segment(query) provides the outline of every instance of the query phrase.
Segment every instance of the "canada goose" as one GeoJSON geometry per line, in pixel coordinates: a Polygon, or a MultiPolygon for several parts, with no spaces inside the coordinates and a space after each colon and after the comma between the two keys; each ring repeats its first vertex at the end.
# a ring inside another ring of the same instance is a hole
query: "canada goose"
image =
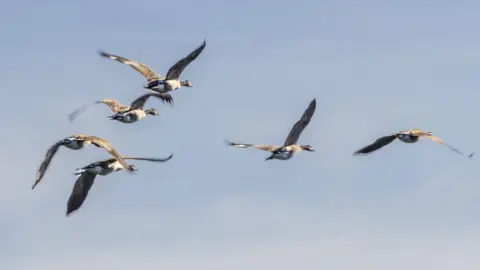
{"type": "MultiPolygon", "coordinates": [[[[97,175],[101,175],[104,176],[116,171],[124,169],[124,168],[115,158],[110,158],[105,160],[95,162],[88,165],[82,168],[78,168],[74,175],[80,175],[76,181],[70,196],[68,200],[67,207],[66,216],[68,217],[70,214],[79,209],[87,197],[88,193],[92,186],[97,175]]],[[[169,160],[173,157],[173,153],[169,157],[165,158],[155,158],[133,157],[123,157],[123,159],[140,160],[144,161],[159,162],[165,162],[169,160]]],[[[136,165],[128,165],[128,170],[133,171],[137,171],[136,165]]]]}
{"type": "MultiPolygon", "coordinates": [[[[402,131],[378,138],[375,142],[360,149],[353,153],[353,155],[365,155],[373,152],[391,143],[396,139],[398,139],[405,143],[414,143],[418,142],[421,137],[430,139],[435,142],[439,143],[449,148],[455,152],[459,154],[464,155],[464,154],[455,148],[447,144],[442,140],[436,136],[432,135],[432,132],[426,132],[422,130],[418,129],[411,129],[402,131]]],[[[473,153],[469,155],[470,159],[474,153],[473,153]]]]}
{"type": "Polygon", "coordinates": [[[95,136],[91,136],[84,134],[75,134],[57,142],[50,147],[47,151],[44,159],[38,168],[36,176],[36,180],[34,184],[31,189],[34,189],[36,185],[40,182],[48,168],[54,156],[58,150],[60,146],[64,146],[72,150],[77,150],[81,149],[90,144],[92,144],[96,146],[104,149],[111,155],[120,162],[120,163],[124,168],[128,168],[128,165],[115,148],[106,140],[95,136]]]}
{"type": "MultiPolygon", "coordinates": [[[[69,120],[72,121],[87,109],[89,106],[97,104],[104,104],[108,106],[112,112],[117,114],[129,112],[129,117],[132,113],[135,110],[139,111],[132,114],[137,115],[144,115],[140,118],[136,120],[138,120],[145,117],[147,114],[152,115],[158,115],[158,112],[153,108],[147,110],[143,110],[143,106],[149,97],[153,96],[160,99],[164,102],[173,105],[173,99],[170,94],[166,93],[161,93],[150,91],[150,92],[141,96],[136,99],[128,106],[122,104],[118,101],[114,99],[105,99],[96,101],[89,105],[85,105],[77,109],[68,115],[69,120]]],[[[130,123],[129,121],[124,123],[130,123]]]]}
{"type": "Polygon", "coordinates": [[[314,151],[313,147],[309,145],[298,145],[297,142],[301,134],[306,127],[309,123],[311,119],[314,114],[316,107],[316,99],[313,99],[310,103],[308,107],[303,114],[300,120],[295,123],[288,135],[283,145],[284,146],[263,145],[265,144],[259,145],[252,144],[234,143],[226,140],[227,145],[242,148],[254,147],[266,151],[273,153],[268,157],[265,160],[277,159],[282,160],[287,160],[294,156],[294,155],[302,150],[305,150],[310,152],[314,151]]]}
{"type": "Polygon", "coordinates": [[[161,93],[150,91],[150,93],[145,94],[134,100],[128,109],[118,112],[110,117],[109,115],[110,120],[117,120],[123,123],[133,123],[144,118],[148,115],[152,115],[154,116],[159,115],[156,109],[152,108],[153,109],[144,110],[144,105],[149,98],[152,97],[163,98],[164,93],[161,93]]]}
{"type": "Polygon", "coordinates": [[[172,66],[169,69],[166,76],[161,76],[146,65],[137,61],[108,53],[104,51],[100,50],[98,52],[100,56],[114,60],[124,64],[128,65],[144,76],[148,83],[142,87],[162,93],[164,93],[175,90],[183,86],[188,87],[193,87],[192,83],[188,80],[180,81],[179,78],[184,69],[202,53],[206,45],[206,41],[205,38],[202,44],[188,55],[178,61],[172,66]]]}

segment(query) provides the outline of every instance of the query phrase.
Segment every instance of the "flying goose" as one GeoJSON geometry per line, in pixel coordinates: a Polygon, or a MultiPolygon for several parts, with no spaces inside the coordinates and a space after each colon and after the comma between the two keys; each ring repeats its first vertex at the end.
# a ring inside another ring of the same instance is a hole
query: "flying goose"
{"type": "MultiPolygon", "coordinates": [[[[379,138],[371,144],[364,147],[356,151],[353,155],[365,155],[373,152],[391,143],[396,139],[398,139],[405,143],[416,143],[421,137],[430,139],[435,142],[439,143],[449,148],[453,151],[459,154],[464,155],[464,154],[455,148],[447,144],[442,140],[436,136],[432,135],[432,132],[426,132],[420,129],[409,129],[411,130],[406,130],[395,133],[385,136],[379,138]]],[[[471,158],[474,153],[470,153],[469,158],[471,158]]]]}
{"type": "Polygon", "coordinates": [[[294,156],[294,155],[302,150],[305,150],[310,152],[314,151],[313,147],[309,145],[301,145],[297,144],[298,139],[303,131],[309,123],[311,119],[314,114],[316,107],[316,99],[314,98],[310,103],[308,107],[303,114],[301,119],[296,122],[289,133],[283,145],[284,146],[277,146],[261,144],[262,145],[254,144],[235,143],[227,140],[226,143],[231,146],[242,148],[254,147],[266,151],[273,153],[268,157],[265,160],[277,159],[282,160],[287,160],[294,156]]]}
{"type": "Polygon", "coordinates": [[[148,83],[142,87],[153,90],[161,93],[165,93],[171,91],[176,90],[182,86],[189,87],[193,86],[191,82],[187,80],[181,81],[179,78],[184,69],[202,53],[206,45],[206,41],[205,38],[202,44],[188,55],[178,61],[172,66],[169,69],[165,77],[158,74],[148,66],[135,60],[129,59],[100,50],[98,52],[100,56],[114,60],[124,64],[128,65],[144,76],[148,83]]]}
{"type": "MultiPolygon", "coordinates": [[[[166,93],[161,93],[150,91],[150,92],[141,96],[136,99],[128,106],[122,104],[118,101],[114,99],[105,99],[96,101],[89,105],[85,105],[79,108],[72,112],[68,116],[69,120],[72,121],[86,110],[90,106],[98,104],[104,104],[108,106],[112,112],[117,114],[129,112],[129,119],[130,115],[134,114],[138,116],[143,116],[140,118],[136,120],[138,120],[145,117],[147,114],[152,115],[158,115],[158,112],[153,108],[147,110],[143,110],[143,106],[149,97],[153,96],[160,99],[164,102],[173,105],[173,99],[170,94],[166,93]],[[136,111],[132,113],[135,109],[136,111]]],[[[126,123],[131,123],[127,121],[126,123]]]]}
{"type": "Polygon", "coordinates": [[[75,134],[57,142],[50,147],[47,151],[44,159],[38,168],[36,176],[36,180],[31,189],[34,189],[36,185],[40,182],[48,168],[54,156],[60,147],[60,146],[64,146],[72,150],[77,150],[81,149],[90,144],[92,144],[96,146],[104,149],[111,155],[120,162],[120,163],[124,168],[128,168],[128,165],[118,152],[107,140],[94,136],[90,136],[86,134],[75,134]]]}
{"type": "Polygon", "coordinates": [[[144,105],[149,98],[152,97],[162,98],[166,94],[151,91],[150,92],[141,96],[132,102],[129,108],[126,110],[121,111],[111,116],[109,116],[110,120],[117,120],[123,123],[133,123],[144,118],[148,115],[154,115],[152,116],[159,115],[156,109],[152,108],[153,109],[144,110],[144,105]]]}
{"type": "MultiPolygon", "coordinates": [[[[73,175],[80,175],[76,181],[68,201],[66,215],[68,217],[72,213],[79,209],[87,197],[88,193],[92,186],[97,175],[101,175],[104,176],[116,171],[125,169],[119,161],[113,158],[110,158],[105,160],[95,162],[77,170],[73,175]]],[[[124,156],[123,159],[138,160],[156,162],[165,162],[169,160],[173,157],[172,153],[168,158],[155,158],[133,157],[124,156]]],[[[136,165],[128,165],[128,170],[133,171],[137,171],[136,165]]]]}

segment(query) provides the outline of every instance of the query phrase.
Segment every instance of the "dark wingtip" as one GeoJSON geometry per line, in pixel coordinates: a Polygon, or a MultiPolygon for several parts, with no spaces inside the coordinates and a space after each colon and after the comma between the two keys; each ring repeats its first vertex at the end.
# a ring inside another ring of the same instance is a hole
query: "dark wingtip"
{"type": "Polygon", "coordinates": [[[37,181],[32,185],[31,190],[33,190],[39,182],[39,180],[35,180],[37,181]]]}
{"type": "Polygon", "coordinates": [[[109,56],[105,51],[101,49],[97,49],[97,54],[103,57],[109,57],[109,56]]]}
{"type": "Polygon", "coordinates": [[[471,152],[473,153],[469,154],[468,158],[472,158],[474,156],[475,152],[471,152]]]}

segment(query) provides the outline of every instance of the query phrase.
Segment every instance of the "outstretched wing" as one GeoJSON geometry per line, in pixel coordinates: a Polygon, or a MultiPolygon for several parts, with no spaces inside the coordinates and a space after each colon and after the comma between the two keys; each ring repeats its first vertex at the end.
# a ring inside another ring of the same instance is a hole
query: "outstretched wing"
{"type": "Polygon", "coordinates": [[[97,146],[105,149],[110,154],[118,160],[126,170],[128,167],[128,165],[117,150],[106,140],[105,139],[94,136],[87,136],[82,138],[85,140],[89,140],[90,141],[97,146]]]}
{"type": "Polygon", "coordinates": [[[423,135],[423,136],[428,138],[435,142],[436,142],[443,145],[447,147],[453,151],[459,154],[463,155],[465,154],[455,148],[449,145],[439,138],[435,136],[428,134],[423,135]]]}
{"type": "Polygon", "coordinates": [[[285,141],[284,146],[288,146],[296,143],[298,140],[301,134],[306,127],[309,123],[314,114],[316,107],[316,99],[313,99],[303,114],[300,120],[297,121],[292,128],[287,137],[285,141]]]}
{"type": "Polygon", "coordinates": [[[149,67],[146,65],[137,61],[129,59],[116,55],[111,54],[103,51],[102,50],[98,50],[98,54],[103,57],[108,58],[127,65],[131,67],[144,76],[148,82],[156,80],[162,79],[158,74],[149,67]]]}
{"type": "Polygon", "coordinates": [[[82,106],[77,109],[69,114],[68,117],[71,122],[77,117],[88,109],[90,106],[102,103],[108,106],[112,112],[117,112],[124,111],[129,109],[129,107],[127,106],[122,105],[119,101],[112,99],[104,99],[102,100],[96,101],[91,104],[85,105],[82,106]]]}
{"type": "Polygon", "coordinates": [[[165,80],[178,80],[181,74],[185,68],[187,66],[201,54],[204,49],[206,45],[206,40],[204,40],[202,44],[188,55],[175,63],[168,71],[165,80]]]}
{"type": "Polygon", "coordinates": [[[362,148],[355,152],[354,155],[363,155],[368,154],[377,150],[389,144],[394,141],[397,137],[396,133],[391,135],[379,138],[374,142],[373,143],[362,148]]]}
{"type": "Polygon", "coordinates": [[[67,217],[72,213],[80,208],[87,197],[96,177],[96,175],[88,172],[83,172],[80,176],[76,181],[73,188],[70,196],[67,203],[67,208],[66,215],[67,217]]]}
{"type": "MultiPolygon", "coordinates": [[[[128,160],[138,160],[143,161],[160,162],[165,162],[169,160],[173,157],[173,152],[171,155],[165,158],[158,158],[150,157],[152,158],[142,157],[124,156],[123,155],[123,159],[128,160]]],[[[111,158],[109,159],[107,159],[99,162],[112,161],[116,159],[111,158]]]]}
{"type": "Polygon", "coordinates": [[[61,145],[62,139],[51,146],[47,151],[44,159],[40,165],[37,171],[36,176],[36,180],[31,189],[34,189],[35,187],[41,180],[45,174],[48,168],[51,161],[61,145]]]}
{"type": "Polygon", "coordinates": [[[144,105],[149,98],[153,96],[160,99],[164,102],[171,105],[173,104],[173,99],[170,94],[166,93],[162,93],[154,92],[153,91],[143,95],[136,99],[131,103],[130,110],[143,109],[144,105]]]}
{"type": "Polygon", "coordinates": [[[236,143],[226,140],[225,142],[227,145],[239,148],[246,148],[253,147],[266,151],[272,152],[280,148],[279,146],[275,146],[262,144],[260,145],[252,144],[236,143]]]}
{"type": "Polygon", "coordinates": [[[126,106],[122,104],[118,101],[114,99],[103,99],[96,102],[97,104],[102,103],[108,106],[112,112],[116,113],[128,110],[130,106],[126,106]]]}

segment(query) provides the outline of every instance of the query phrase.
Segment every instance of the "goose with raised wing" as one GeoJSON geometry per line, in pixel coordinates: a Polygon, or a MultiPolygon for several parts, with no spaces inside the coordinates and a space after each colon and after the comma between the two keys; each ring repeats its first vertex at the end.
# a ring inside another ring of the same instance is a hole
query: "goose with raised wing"
{"type": "MultiPolygon", "coordinates": [[[[383,147],[391,143],[397,139],[404,143],[410,144],[418,142],[420,138],[426,138],[443,145],[447,147],[458,154],[465,155],[455,148],[446,143],[442,140],[431,133],[433,132],[426,132],[420,129],[414,128],[416,129],[411,129],[397,132],[386,136],[381,137],[377,139],[372,143],[354,152],[353,155],[366,155],[378,150],[383,147]]],[[[469,155],[470,159],[473,155],[473,153],[469,155]]]]}
{"type": "MultiPolygon", "coordinates": [[[[133,123],[145,118],[148,114],[154,116],[159,115],[159,114],[155,108],[144,110],[144,106],[146,102],[150,97],[154,97],[163,99],[166,94],[164,93],[160,93],[151,91],[151,92],[143,95],[133,101],[128,110],[121,111],[109,117],[110,120],[116,120],[123,123],[133,123]]],[[[172,103],[172,100],[169,100],[169,103],[172,103]]]]}
{"type": "Polygon", "coordinates": [[[158,74],[152,69],[146,65],[135,60],[129,59],[100,50],[98,52],[100,56],[125,64],[131,67],[141,74],[147,80],[147,84],[142,87],[161,93],[164,93],[176,90],[181,87],[191,87],[194,85],[188,80],[179,80],[180,76],[184,69],[202,53],[206,45],[206,40],[204,40],[202,44],[185,57],[179,60],[172,66],[168,70],[166,76],[162,76],[158,74]]]}
{"type": "Polygon", "coordinates": [[[37,184],[41,181],[47,170],[53,158],[61,146],[65,147],[72,150],[79,150],[90,144],[92,144],[100,148],[104,149],[117,160],[118,160],[121,165],[129,171],[128,165],[115,148],[106,140],[102,138],[85,134],[75,134],[73,135],[58,141],[51,146],[47,151],[45,156],[37,171],[36,176],[36,180],[31,189],[34,189],[37,184]]]}
{"type": "Polygon", "coordinates": [[[316,99],[313,99],[303,114],[300,120],[296,122],[290,131],[283,145],[284,146],[279,146],[260,144],[252,144],[238,143],[226,141],[227,145],[239,148],[246,148],[253,147],[262,150],[266,151],[271,152],[271,155],[264,160],[276,159],[281,160],[287,160],[293,157],[294,155],[303,150],[313,152],[314,150],[311,145],[301,145],[297,144],[297,142],[304,129],[306,128],[314,114],[316,107],[316,99]]]}
{"type": "MultiPolygon", "coordinates": [[[[122,104],[118,101],[114,99],[105,99],[96,101],[90,105],[101,104],[106,104],[115,115],[108,117],[113,120],[118,120],[125,123],[132,123],[144,118],[148,115],[160,115],[155,108],[144,110],[143,107],[146,101],[152,96],[160,99],[164,102],[173,105],[173,99],[170,94],[166,93],[161,93],[150,91],[150,92],[141,96],[136,99],[128,106],[122,104]]],[[[68,115],[69,120],[72,121],[81,114],[86,111],[89,105],[88,105],[84,105],[74,111],[68,115]]]]}
{"type": "MultiPolygon", "coordinates": [[[[67,217],[81,207],[87,197],[97,175],[105,176],[117,171],[125,169],[124,168],[121,163],[117,160],[113,158],[95,162],[77,170],[74,174],[79,176],[75,183],[67,203],[67,209],[66,213],[67,217]]],[[[123,159],[128,160],[135,160],[155,162],[165,162],[169,160],[173,157],[172,153],[168,158],[156,158],[134,157],[130,157],[124,156],[123,159]]],[[[136,165],[128,165],[128,170],[133,171],[137,171],[136,165]]]]}

